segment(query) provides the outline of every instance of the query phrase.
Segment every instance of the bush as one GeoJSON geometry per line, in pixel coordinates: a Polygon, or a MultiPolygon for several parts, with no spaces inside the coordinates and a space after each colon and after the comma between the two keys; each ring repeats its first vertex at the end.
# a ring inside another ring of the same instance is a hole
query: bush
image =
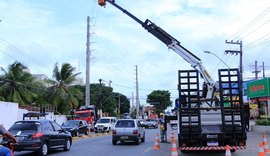
{"type": "Polygon", "coordinates": [[[256,125],[260,125],[269,126],[270,124],[270,119],[269,118],[267,119],[260,119],[256,120],[256,125]]]}

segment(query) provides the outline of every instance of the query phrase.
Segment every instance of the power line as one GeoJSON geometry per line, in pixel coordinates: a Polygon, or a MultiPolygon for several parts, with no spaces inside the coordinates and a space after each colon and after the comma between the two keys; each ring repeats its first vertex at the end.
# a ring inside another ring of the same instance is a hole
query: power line
{"type": "Polygon", "coordinates": [[[234,38],[238,35],[239,35],[244,32],[258,21],[263,17],[270,12],[270,7],[269,7],[265,10],[251,21],[251,22],[246,25],[238,31],[235,33],[230,37],[228,39],[234,38]]]}

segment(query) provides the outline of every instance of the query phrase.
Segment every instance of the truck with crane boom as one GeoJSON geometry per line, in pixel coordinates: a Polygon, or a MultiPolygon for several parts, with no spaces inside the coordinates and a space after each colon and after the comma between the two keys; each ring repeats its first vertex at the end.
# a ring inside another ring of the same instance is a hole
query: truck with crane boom
{"type": "Polygon", "coordinates": [[[178,73],[179,107],[177,109],[178,131],[178,146],[181,151],[200,150],[225,150],[225,146],[230,145],[233,152],[237,149],[245,149],[247,136],[245,130],[245,125],[243,108],[242,89],[239,87],[241,82],[240,74],[238,69],[219,69],[219,79],[218,83],[213,80],[202,64],[201,59],[192,53],[180,44],[180,42],[148,19],[143,22],[135,16],[117,4],[116,4],[115,0],[98,0],[98,4],[101,6],[105,6],[107,2],[120,10],[141,25],[146,30],[165,44],[170,49],[171,49],[179,55],[192,66],[196,70],[179,70],[178,73]],[[203,77],[204,83],[201,91],[199,84],[199,76],[203,77]],[[219,97],[216,97],[215,94],[219,94],[219,97]]]}

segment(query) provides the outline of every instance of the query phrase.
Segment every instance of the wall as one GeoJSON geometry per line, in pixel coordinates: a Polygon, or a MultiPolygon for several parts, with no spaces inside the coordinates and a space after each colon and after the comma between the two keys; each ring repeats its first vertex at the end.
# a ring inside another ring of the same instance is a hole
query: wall
{"type": "Polygon", "coordinates": [[[4,102],[0,101],[0,124],[3,124],[6,129],[7,129],[17,120],[18,112],[18,103],[6,102],[4,102]]]}
{"type": "MultiPolygon", "coordinates": [[[[15,122],[19,120],[23,120],[23,114],[28,113],[29,111],[25,109],[22,109],[18,108],[18,103],[6,102],[0,101],[0,124],[3,124],[6,129],[9,129],[13,124],[15,122]]],[[[60,125],[67,120],[66,115],[54,115],[54,113],[52,112],[45,112],[49,114],[47,115],[43,118],[41,119],[46,119],[55,121],[60,125]]]]}

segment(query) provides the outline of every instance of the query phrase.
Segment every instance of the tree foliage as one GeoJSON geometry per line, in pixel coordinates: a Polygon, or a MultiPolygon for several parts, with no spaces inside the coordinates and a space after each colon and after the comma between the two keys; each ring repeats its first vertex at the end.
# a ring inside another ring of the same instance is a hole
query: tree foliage
{"type": "Polygon", "coordinates": [[[160,113],[165,111],[165,109],[168,109],[166,108],[172,105],[172,101],[170,99],[170,93],[169,91],[161,90],[154,90],[156,91],[152,91],[148,96],[147,94],[147,98],[146,102],[152,104],[150,103],[154,103],[155,109],[157,114],[161,114],[160,113]]]}
{"type": "Polygon", "coordinates": [[[33,101],[34,97],[36,97],[35,93],[30,91],[31,87],[31,83],[32,83],[34,78],[33,77],[28,71],[27,73],[27,67],[21,63],[16,61],[17,62],[15,62],[9,66],[8,71],[5,71],[3,68],[1,69],[4,73],[4,75],[0,77],[0,87],[1,87],[0,91],[1,95],[1,99],[4,99],[5,101],[16,102],[20,104],[20,105],[24,105],[31,104],[33,101]]]}
{"type": "Polygon", "coordinates": [[[47,95],[51,103],[57,106],[57,111],[60,113],[67,113],[72,109],[73,109],[77,108],[78,104],[78,99],[82,99],[83,95],[80,91],[73,87],[69,86],[76,80],[76,76],[80,74],[81,73],[74,73],[76,68],[72,67],[69,63],[63,63],[61,67],[61,69],[59,69],[58,65],[56,62],[53,72],[53,76],[54,80],[50,80],[46,81],[52,86],[48,88],[52,91],[47,95]]]}
{"type": "MultiPolygon", "coordinates": [[[[64,114],[68,114],[71,109],[76,109],[81,106],[85,105],[85,85],[72,85],[76,78],[80,73],[75,73],[75,68],[68,63],[64,63],[60,66],[56,63],[52,72],[53,79],[47,79],[43,81],[37,81],[34,76],[29,73],[26,66],[19,62],[15,62],[10,65],[7,71],[1,68],[2,73],[0,75],[0,101],[16,102],[19,103],[19,106],[29,106],[33,104],[43,107],[48,106],[55,107],[59,113],[64,114]]],[[[94,83],[90,85],[90,104],[95,105],[98,109],[102,109],[103,111],[109,113],[112,117],[117,115],[118,104],[120,103],[120,112],[121,114],[129,112],[130,106],[130,102],[128,98],[124,95],[120,93],[113,92],[113,88],[106,86],[102,83],[94,83]]]]}

